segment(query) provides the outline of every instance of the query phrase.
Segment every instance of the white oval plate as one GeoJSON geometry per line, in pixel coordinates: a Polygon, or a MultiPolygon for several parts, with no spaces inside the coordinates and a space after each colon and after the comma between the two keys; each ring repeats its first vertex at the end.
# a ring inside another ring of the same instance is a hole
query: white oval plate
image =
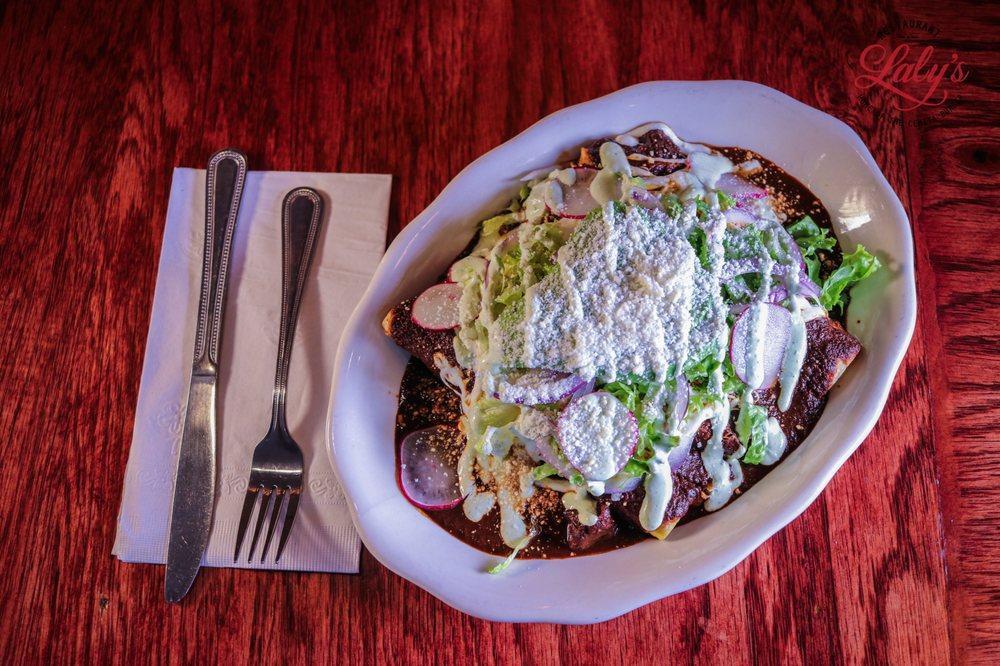
{"type": "Polygon", "coordinates": [[[342,336],[334,373],[329,418],[330,452],[363,543],[382,564],[465,613],[495,621],[590,623],[609,619],[651,602],[710,581],[731,569],[774,533],[802,513],[876,423],[913,331],[916,307],[911,238],[906,213],[860,138],[844,123],[772,89],[742,81],[649,82],[556,112],[467,166],[393,241],[342,336]],[[385,337],[379,323],[390,308],[435,281],[471,238],[479,220],[502,208],[519,186],[520,175],[568,157],[579,145],[653,121],[667,122],[684,140],[751,148],[773,160],[815,192],[832,214],[841,242],[848,251],[860,242],[878,255],[886,267],[855,291],[848,324],[865,349],[832,393],[823,416],[807,440],[758,484],[726,509],[676,528],[665,542],[649,540],[621,550],[569,559],[516,561],[502,576],[483,573],[498,560],[452,537],[405,501],[395,481],[394,426],[399,382],[408,356],[385,337]]]}

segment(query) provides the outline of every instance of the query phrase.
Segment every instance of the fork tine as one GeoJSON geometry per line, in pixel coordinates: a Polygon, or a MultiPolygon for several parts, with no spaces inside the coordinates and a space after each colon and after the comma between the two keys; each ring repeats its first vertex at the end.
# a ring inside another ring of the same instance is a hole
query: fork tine
{"type": "Polygon", "coordinates": [[[260,555],[260,561],[263,562],[267,554],[282,506],[285,493],[285,489],[280,488],[276,488],[274,492],[274,501],[270,519],[267,530],[264,543],[260,555]]]}
{"type": "Polygon", "coordinates": [[[271,500],[272,493],[270,488],[262,488],[263,494],[259,511],[247,558],[248,562],[252,561],[253,555],[271,500]]]}
{"type": "Polygon", "coordinates": [[[239,554],[257,497],[258,487],[248,487],[239,523],[234,554],[234,562],[238,561],[239,554]]]}
{"type": "Polygon", "coordinates": [[[280,559],[287,541],[292,524],[296,513],[300,495],[300,490],[289,490],[289,498],[282,530],[279,539],[275,560],[276,564],[280,559]]]}

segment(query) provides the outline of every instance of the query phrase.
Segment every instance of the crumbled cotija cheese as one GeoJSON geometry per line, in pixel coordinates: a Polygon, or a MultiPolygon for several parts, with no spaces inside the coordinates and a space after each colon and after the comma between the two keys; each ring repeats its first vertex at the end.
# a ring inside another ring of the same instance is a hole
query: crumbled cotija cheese
{"type": "Polygon", "coordinates": [[[610,203],[581,222],[565,246],[557,252],[558,270],[526,290],[525,311],[515,329],[501,332],[508,342],[506,365],[557,369],[607,381],[630,372],[665,379],[671,365],[686,358],[691,326],[691,310],[697,259],[684,234],[684,225],[660,212],[631,208],[622,212],[620,205],[610,203]]]}

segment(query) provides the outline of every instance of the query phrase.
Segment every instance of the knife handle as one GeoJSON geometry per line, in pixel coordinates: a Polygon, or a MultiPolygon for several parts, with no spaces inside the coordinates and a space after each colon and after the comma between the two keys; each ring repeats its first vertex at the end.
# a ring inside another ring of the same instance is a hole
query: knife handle
{"type": "Polygon", "coordinates": [[[247,173],[247,158],[241,151],[230,148],[215,153],[209,160],[206,177],[206,203],[204,257],[194,358],[195,372],[201,374],[213,374],[217,373],[218,356],[232,242],[247,173]]]}
{"type": "Polygon", "coordinates": [[[279,341],[273,403],[271,429],[280,428],[287,432],[285,416],[285,401],[290,361],[301,298],[323,212],[323,199],[317,191],[307,187],[291,190],[282,201],[282,302],[279,341]]]}

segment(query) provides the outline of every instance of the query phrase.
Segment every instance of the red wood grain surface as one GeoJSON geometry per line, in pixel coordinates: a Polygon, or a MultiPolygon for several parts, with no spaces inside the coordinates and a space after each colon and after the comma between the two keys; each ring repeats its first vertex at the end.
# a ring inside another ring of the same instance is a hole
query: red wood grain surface
{"type": "Polygon", "coordinates": [[[1000,662],[1000,538],[997,534],[1000,397],[1000,257],[997,220],[1000,163],[999,6],[916,0],[799,3],[611,2],[255,3],[218,0],[212,2],[0,3],[0,363],[2,455],[0,486],[0,663],[270,662],[615,663],[1000,662]],[[553,111],[643,80],[743,78],[770,85],[844,120],[862,136],[912,216],[920,305],[916,334],[878,426],[811,508],[731,572],[711,583],[593,627],[491,624],[461,615],[363,555],[359,577],[205,569],[183,606],[163,604],[161,567],[120,564],[110,554],[133,418],[172,167],[200,165],[218,146],[240,145],[259,168],[393,173],[390,236],[420,211],[464,164],[553,111]],[[866,45],[878,42],[934,48],[933,62],[947,63],[955,52],[969,74],[963,82],[944,81],[945,103],[900,112],[894,92],[858,87],[859,58],[866,45]]]}

